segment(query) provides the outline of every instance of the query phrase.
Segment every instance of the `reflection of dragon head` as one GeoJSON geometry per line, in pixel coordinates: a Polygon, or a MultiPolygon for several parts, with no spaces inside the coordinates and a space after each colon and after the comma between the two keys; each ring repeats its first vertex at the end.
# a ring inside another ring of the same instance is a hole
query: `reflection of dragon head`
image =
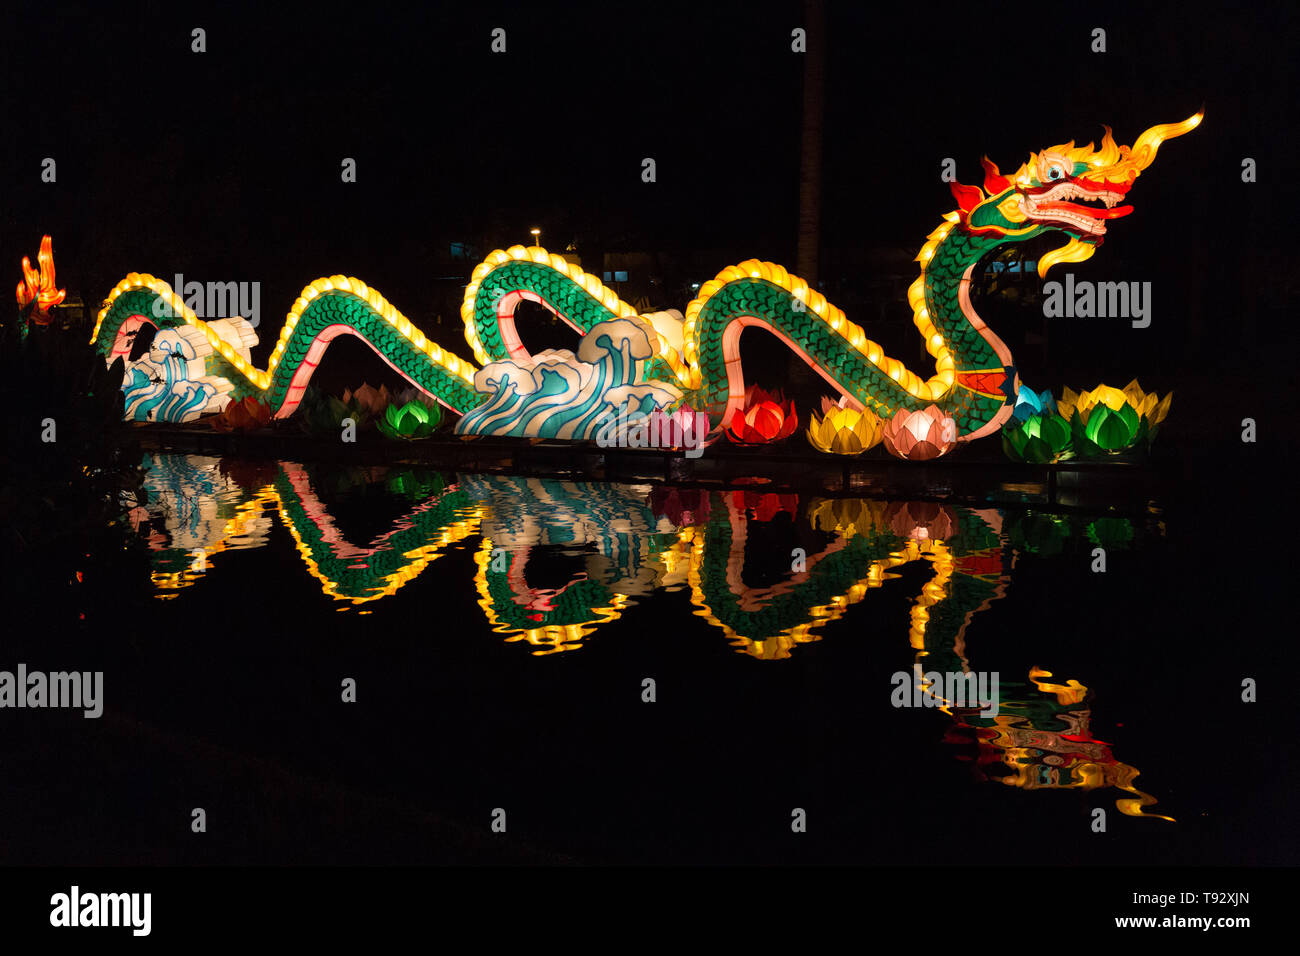
{"type": "Polygon", "coordinates": [[[1180,123],[1158,125],[1143,132],[1132,147],[1116,145],[1107,126],[1100,151],[1091,144],[1078,148],[1072,142],[1035,153],[1014,173],[1005,176],[986,156],[983,160],[985,179],[983,188],[953,182],[950,187],[958,201],[960,222],[972,233],[999,235],[1018,240],[1030,239],[1054,229],[1071,236],[1068,244],[1041,257],[1039,265],[1040,277],[1056,262],[1078,262],[1088,258],[1102,241],[1109,221],[1129,214],[1134,208],[1123,201],[1137,176],[1153,162],[1161,142],[1194,130],[1203,117],[1202,111],[1180,123]]]}

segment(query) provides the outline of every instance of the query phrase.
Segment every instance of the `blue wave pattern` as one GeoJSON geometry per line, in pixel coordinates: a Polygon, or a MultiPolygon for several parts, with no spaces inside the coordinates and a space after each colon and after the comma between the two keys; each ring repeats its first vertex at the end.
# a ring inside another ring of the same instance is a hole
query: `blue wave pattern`
{"type": "Polygon", "coordinates": [[[676,544],[678,526],[654,512],[647,502],[644,488],[595,482],[569,483],[554,479],[505,476],[463,475],[458,479],[467,496],[490,506],[481,523],[481,533],[497,547],[526,556],[533,547],[551,545],[580,551],[592,547],[602,560],[588,567],[587,574],[627,595],[647,593],[658,585],[651,559],[676,544]]]}
{"type": "Polygon", "coordinates": [[[670,384],[646,381],[647,365],[655,357],[650,330],[639,319],[621,318],[597,324],[582,337],[577,355],[567,350],[547,350],[527,359],[489,363],[474,376],[475,390],[488,396],[488,400],[462,417],[455,428],[456,434],[509,437],[535,437],[577,440],[592,439],[618,418],[630,425],[643,421],[655,408],[669,409],[681,401],[682,392],[670,384]]]}
{"type": "Polygon", "coordinates": [[[207,381],[194,381],[192,374],[199,356],[192,342],[176,329],[168,329],[158,333],[151,345],[150,351],[127,369],[122,386],[125,397],[125,416],[126,420],[180,422],[195,420],[206,409],[218,392],[216,386],[207,381]]]}

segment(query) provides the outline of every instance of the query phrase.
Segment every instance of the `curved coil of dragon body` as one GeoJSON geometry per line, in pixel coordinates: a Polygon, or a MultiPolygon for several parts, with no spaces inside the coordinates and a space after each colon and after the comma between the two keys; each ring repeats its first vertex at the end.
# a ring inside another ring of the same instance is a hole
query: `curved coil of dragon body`
{"type": "Polygon", "coordinates": [[[751,259],[728,268],[703,286],[683,317],[669,311],[642,316],[589,273],[538,246],[495,251],[473,271],[462,306],[466,339],[482,369],[435,344],[377,292],[358,279],[337,275],[310,283],[292,306],[265,370],[252,365],[247,330],[202,321],[163,280],[133,272],[114,288],[98,319],[92,341],[110,358],[128,352],[132,330],[149,321],[162,330],[186,326],[200,333],[185,337],[194,348],[193,375],[216,389],[207,406],[196,411],[191,403],[152,402],[148,409],[186,408],[189,417],[251,395],[269,404],[278,418],[292,414],[330,342],[342,333],[358,336],[413,385],[465,417],[457,427],[463,433],[589,438],[602,415],[625,405],[628,386],[636,386],[637,413],[686,404],[707,410],[713,425],[725,425],[744,402],[745,381],[739,353],[739,338],[747,327],[762,326],[784,341],[852,405],[890,418],[900,410],[936,406],[955,421],[959,441],[991,435],[1010,415],[1018,380],[1010,350],[975,312],[969,294],[973,271],[997,248],[1054,232],[1067,234],[1068,243],[1039,259],[1040,276],[1056,263],[1084,261],[1103,240],[1108,222],[1133,210],[1121,204],[1138,175],[1152,163],[1161,142],[1195,129],[1203,115],[1198,113],[1181,123],[1156,126],[1141,134],[1132,147],[1118,146],[1107,127],[1100,151],[1070,143],[1034,153],[1014,174],[1004,175],[986,157],[984,187],[951,184],[959,208],[945,216],[916,257],[922,273],[907,292],[916,325],[936,366],[926,379],[892,358],[816,290],[778,265],[751,259]],[[530,354],[515,331],[514,310],[524,300],[540,303],[581,334],[602,333],[600,342],[585,341],[579,353],[530,354]],[[605,356],[622,351],[631,363],[610,376],[605,356]],[[483,404],[505,413],[468,415],[483,404]]]}

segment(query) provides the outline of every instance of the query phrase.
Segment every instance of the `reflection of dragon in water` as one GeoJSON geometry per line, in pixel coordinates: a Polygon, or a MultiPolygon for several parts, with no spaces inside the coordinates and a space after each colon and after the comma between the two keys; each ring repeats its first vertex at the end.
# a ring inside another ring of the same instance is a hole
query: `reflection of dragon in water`
{"type": "MultiPolygon", "coordinates": [[[[217,458],[154,456],[148,484],[155,503],[132,511],[138,527],[165,525],[151,536],[160,597],[174,596],[209,572],[211,554],[265,544],[271,511],[279,513],[307,567],[329,597],[356,607],[384,598],[412,581],[447,548],[478,536],[475,579],[480,603],[494,631],[543,655],[578,649],[591,634],[655,590],[688,591],[696,614],[719,629],[742,655],[761,660],[786,659],[797,645],[820,639],[819,632],[910,563],[928,564],[934,574],[913,602],[908,633],[918,671],[970,673],[964,634],[977,614],[1005,595],[1011,541],[1024,540],[1024,527],[1004,532],[1001,512],[920,503],[900,504],[857,499],[813,500],[801,524],[798,496],[748,491],[715,492],[471,475],[451,484],[435,473],[385,467],[351,477],[363,483],[384,482],[387,492],[412,505],[390,529],[362,547],[348,541],[321,500],[322,481],[301,465],[286,462],[237,478],[222,474],[217,458]],[[795,534],[797,559],[756,583],[745,562],[774,549],[750,545],[774,527],[795,534]],[[544,565],[574,568],[559,585],[530,582],[529,558],[545,554],[544,565]]],[[[1110,744],[1090,736],[1088,689],[1074,680],[1053,683],[1051,672],[1032,666],[1025,682],[1002,680],[998,714],[992,717],[938,698],[936,705],[955,720],[946,740],[977,749],[974,765],[983,777],[994,764],[1006,767],[1002,782],[1026,789],[1115,787],[1131,795],[1116,801],[1121,812],[1139,817],[1155,799],[1135,788],[1136,769],[1115,759],[1110,744]]],[[[1068,522],[1047,523],[1047,541],[1059,544],[1068,522]]]]}
{"type": "Polygon", "coordinates": [[[1181,123],[1156,126],[1142,133],[1132,147],[1118,146],[1107,129],[1100,151],[1070,143],[1033,153],[1015,172],[1005,176],[986,158],[984,188],[952,184],[959,208],[947,215],[920,252],[921,275],[907,292],[914,320],[936,368],[924,379],[890,356],[805,281],[770,263],[751,260],[729,267],[703,286],[684,314],[661,312],[641,316],[595,278],[564,258],[536,246],[494,252],[472,272],[462,307],[466,338],[481,369],[432,342],[377,292],[359,280],[338,275],[311,282],[292,306],[265,370],[252,366],[247,335],[203,321],[160,279],[132,272],[115,287],[100,314],[92,339],[107,357],[123,351],[122,337],[142,324],[198,330],[194,375],[235,399],[256,395],[280,417],[292,414],[330,342],[341,334],[358,336],[413,385],[462,415],[486,403],[502,413],[461,424],[474,433],[588,437],[574,422],[585,422],[604,408],[634,398],[641,412],[686,401],[724,426],[744,401],[745,386],[738,344],[746,327],[764,327],[785,342],[855,408],[869,407],[884,417],[933,404],[955,420],[960,441],[992,434],[1009,417],[1018,379],[1010,351],[973,310],[970,297],[971,275],[999,247],[1061,232],[1069,242],[1038,260],[1042,275],[1053,263],[1083,261],[1101,243],[1109,222],[1132,211],[1120,203],[1166,139],[1184,134],[1200,123],[1200,113],[1181,123]],[[515,331],[514,310],[525,300],[539,303],[584,335],[581,369],[567,356],[531,356],[515,331]],[[622,350],[634,364],[613,374],[608,359],[622,350]]]}

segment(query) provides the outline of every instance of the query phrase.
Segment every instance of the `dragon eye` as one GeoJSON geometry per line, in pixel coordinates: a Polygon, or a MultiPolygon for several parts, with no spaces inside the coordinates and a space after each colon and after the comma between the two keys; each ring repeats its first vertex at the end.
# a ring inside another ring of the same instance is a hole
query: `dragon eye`
{"type": "Polygon", "coordinates": [[[1058,166],[1052,166],[1048,172],[1048,178],[1051,180],[1059,180],[1064,174],[1063,170],[1058,166]]]}

